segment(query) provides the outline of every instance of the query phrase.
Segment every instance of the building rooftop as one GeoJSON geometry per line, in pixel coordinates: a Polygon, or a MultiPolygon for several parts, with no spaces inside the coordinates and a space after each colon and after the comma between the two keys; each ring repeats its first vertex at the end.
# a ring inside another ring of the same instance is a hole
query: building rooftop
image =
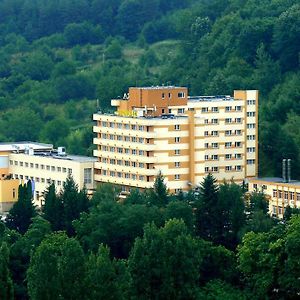
{"type": "Polygon", "coordinates": [[[234,98],[228,95],[217,95],[213,96],[190,96],[188,97],[188,101],[200,102],[201,101],[212,101],[210,102],[217,101],[234,101],[234,98]]]}
{"type": "Polygon", "coordinates": [[[46,150],[53,149],[53,145],[51,144],[40,143],[36,142],[26,141],[22,141],[20,142],[6,142],[0,143],[0,151],[25,151],[25,149],[29,149],[30,148],[37,151],[38,150],[46,150]]]}
{"type": "Polygon", "coordinates": [[[93,157],[76,155],[59,155],[55,150],[54,152],[50,151],[47,151],[43,152],[36,152],[32,154],[17,153],[15,154],[22,155],[35,156],[48,158],[53,159],[61,160],[63,161],[65,160],[78,162],[82,163],[87,162],[93,162],[97,161],[97,159],[93,157]]]}
{"type": "Polygon", "coordinates": [[[151,89],[149,90],[165,89],[186,89],[186,87],[182,87],[169,85],[167,86],[156,86],[140,87],[131,87],[129,88],[133,88],[147,90],[151,89]]]}
{"type": "Polygon", "coordinates": [[[250,180],[255,180],[262,181],[272,183],[287,183],[293,185],[299,185],[300,187],[300,181],[296,180],[291,180],[288,182],[284,182],[283,178],[277,177],[266,177],[262,178],[256,177],[258,178],[253,178],[249,180],[252,181],[250,180]]]}

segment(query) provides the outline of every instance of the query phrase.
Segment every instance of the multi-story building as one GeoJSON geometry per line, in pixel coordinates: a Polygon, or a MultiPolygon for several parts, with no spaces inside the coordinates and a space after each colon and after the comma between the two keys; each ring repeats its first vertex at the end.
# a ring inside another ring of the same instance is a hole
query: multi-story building
{"type": "Polygon", "coordinates": [[[2,177],[5,182],[7,187],[3,193],[3,198],[1,202],[3,203],[16,201],[17,197],[16,191],[20,182],[25,182],[31,179],[34,190],[33,196],[36,205],[42,206],[44,198],[43,196],[44,192],[51,183],[55,183],[57,192],[59,192],[70,173],[80,190],[84,187],[89,191],[92,191],[94,187],[94,166],[95,158],[83,156],[67,155],[63,147],[58,148],[58,150],[53,149],[52,145],[28,142],[18,143],[0,144],[0,171],[2,170],[2,177]],[[15,195],[14,199],[8,198],[11,193],[15,195]],[[13,180],[15,186],[10,186],[13,180]]]}
{"type": "Polygon", "coordinates": [[[274,217],[283,218],[284,213],[287,206],[294,208],[300,208],[300,182],[295,180],[291,180],[287,182],[282,178],[273,177],[275,178],[253,178],[249,179],[249,192],[258,191],[263,191],[266,196],[269,203],[269,213],[274,217]]]}
{"type": "Polygon", "coordinates": [[[212,173],[219,182],[232,179],[237,182],[242,182],[244,178],[257,176],[258,165],[257,136],[257,125],[258,91],[234,91],[234,96],[208,96],[188,97],[187,87],[159,87],[130,88],[129,93],[124,95],[123,99],[112,100],[112,105],[117,107],[115,114],[106,114],[98,113],[94,114],[95,125],[94,131],[98,136],[93,140],[97,148],[94,153],[98,160],[95,164],[95,182],[109,182],[120,185],[124,191],[128,191],[131,187],[146,188],[152,187],[156,176],[160,170],[165,177],[166,183],[171,192],[185,191],[201,182],[205,174],[212,173]]]}

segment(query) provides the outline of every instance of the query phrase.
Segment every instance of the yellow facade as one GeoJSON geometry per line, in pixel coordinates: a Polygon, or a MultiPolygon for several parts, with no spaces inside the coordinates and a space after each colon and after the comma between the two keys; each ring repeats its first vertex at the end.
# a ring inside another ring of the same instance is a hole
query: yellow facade
{"type": "Polygon", "coordinates": [[[263,191],[266,195],[269,202],[269,212],[273,217],[283,218],[286,206],[290,206],[292,208],[300,208],[300,182],[298,181],[285,182],[280,178],[254,178],[249,180],[249,192],[258,191],[263,191]]]}
{"type": "Polygon", "coordinates": [[[19,180],[9,179],[1,179],[0,182],[0,212],[7,212],[17,200],[18,198],[18,194],[19,180]]]}
{"type": "MultiPolygon", "coordinates": [[[[128,190],[132,187],[145,188],[152,187],[156,176],[160,170],[165,177],[167,185],[171,192],[185,191],[201,182],[204,176],[211,172],[220,181],[232,179],[237,182],[242,182],[244,178],[257,176],[257,111],[258,95],[257,91],[235,91],[234,97],[226,96],[198,97],[189,97],[186,102],[168,101],[167,114],[153,115],[149,114],[147,106],[143,111],[137,108],[138,117],[123,116],[117,115],[99,114],[94,115],[95,124],[94,131],[98,136],[93,140],[97,148],[94,153],[98,160],[95,164],[95,182],[109,182],[121,185],[124,190],[128,190]]],[[[166,97],[166,91],[174,90],[171,95],[187,96],[187,90],[180,91],[184,88],[160,87],[142,89],[145,94],[145,90],[149,89],[149,94],[154,88],[156,105],[160,106],[156,101],[162,93],[166,97]]],[[[143,103],[144,99],[138,99],[138,90],[136,90],[135,101],[143,103]]],[[[121,110],[121,103],[113,100],[113,104],[121,110]]],[[[126,109],[136,109],[132,106],[126,109]]],[[[149,96],[146,101],[151,102],[149,96]]]]}

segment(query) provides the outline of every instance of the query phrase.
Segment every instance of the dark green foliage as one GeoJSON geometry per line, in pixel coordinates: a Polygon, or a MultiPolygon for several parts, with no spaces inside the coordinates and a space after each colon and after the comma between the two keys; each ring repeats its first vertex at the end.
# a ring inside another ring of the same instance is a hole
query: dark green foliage
{"type": "Polygon", "coordinates": [[[52,183],[45,192],[44,200],[45,200],[43,208],[43,214],[44,218],[50,222],[53,231],[63,230],[62,229],[64,228],[63,219],[64,221],[63,214],[63,205],[61,197],[59,197],[56,193],[55,189],[55,185],[52,183]]]}
{"type": "Polygon", "coordinates": [[[28,292],[30,299],[73,299],[77,299],[84,296],[83,281],[85,269],[84,264],[84,255],[81,247],[78,241],[72,238],[68,238],[64,233],[57,233],[48,236],[38,247],[31,258],[30,266],[27,272],[28,292]]]}
{"type": "Polygon", "coordinates": [[[32,187],[30,179],[26,184],[22,185],[23,184],[19,185],[18,195],[18,199],[9,212],[6,221],[7,226],[11,229],[14,229],[23,234],[25,233],[32,222],[32,219],[36,214],[35,208],[33,204],[32,193],[32,187]]]}
{"type": "Polygon", "coordinates": [[[159,229],[153,224],[145,227],[143,238],[136,239],[128,261],[129,267],[132,277],[132,291],[135,299],[197,299],[197,295],[199,291],[198,285],[199,275],[198,271],[203,260],[201,249],[203,242],[193,238],[188,234],[187,229],[183,222],[175,219],[167,222],[163,228],[159,229]]]}
{"type": "Polygon", "coordinates": [[[91,299],[89,300],[100,299],[128,299],[129,288],[130,280],[130,275],[127,269],[127,267],[124,261],[118,261],[110,258],[109,248],[105,247],[104,245],[100,245],[98,252],[96,254],[90,253],[87,258],[86,265],[87,274],[84,280],[86,292],[85,299],[91,299]]]}
{"type": "Polygon", "coordinates": [[[218,197],[218,187],[216,183],[216,179],[210,174],[208,174],[203,181],[198,189],[198,196],[195,202],[196,212],[196,234],[203,238],[210,240],[214,238],[215,232],[216,208],[216,204],[218,197]]]}
{"type": "Polygon", "coordinates": [[[159,173],[156,178],[154,184],[153,191],[152,189],[150,195],[149,199],[150,203],[157,206],[162,207],[166,206],[168,204],[169,198],[168,191],[165,183],[164,182],[164,178],[162,174],[160,173],[159,173]]]}
{"type": "Polygon", "coordinates": [[[6,243],[4,242],[0,242],[0,294],[0,299],[7,300],[12,300],[14,299],[14,295],[13,284],[8,266],[9,258],[9,249],[6,243]]]}

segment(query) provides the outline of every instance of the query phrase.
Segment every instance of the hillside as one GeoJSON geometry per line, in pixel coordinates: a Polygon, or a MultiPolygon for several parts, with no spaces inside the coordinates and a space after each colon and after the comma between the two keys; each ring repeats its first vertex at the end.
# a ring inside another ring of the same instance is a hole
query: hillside
{"type": "Polygon", "coordinates": [[[139,0],[76,0],[38,1],[1,0],[0,8],[0,140],[38,140],[67,146],[68,150],[74,153],[91,154],[92,146],[91,114],[96,110],[96,98],[103,110],[109,109],[109,99],[123,94],[129,86],[153,85],[167,83],[189,86],[190,94],[231,94],[234,89],[260,89],[260,166],[262,175],[280,175],[280,162],[283,157],[293,158],[294,177],[299,177],[300,173],[298,169],[300,141],[300,108],[299,104],[300,88],[299,60],[300,44],[300,6],[297,0],[266,0],[257,2],[252,0],[191,0],[187,1],[139,0]]]}

